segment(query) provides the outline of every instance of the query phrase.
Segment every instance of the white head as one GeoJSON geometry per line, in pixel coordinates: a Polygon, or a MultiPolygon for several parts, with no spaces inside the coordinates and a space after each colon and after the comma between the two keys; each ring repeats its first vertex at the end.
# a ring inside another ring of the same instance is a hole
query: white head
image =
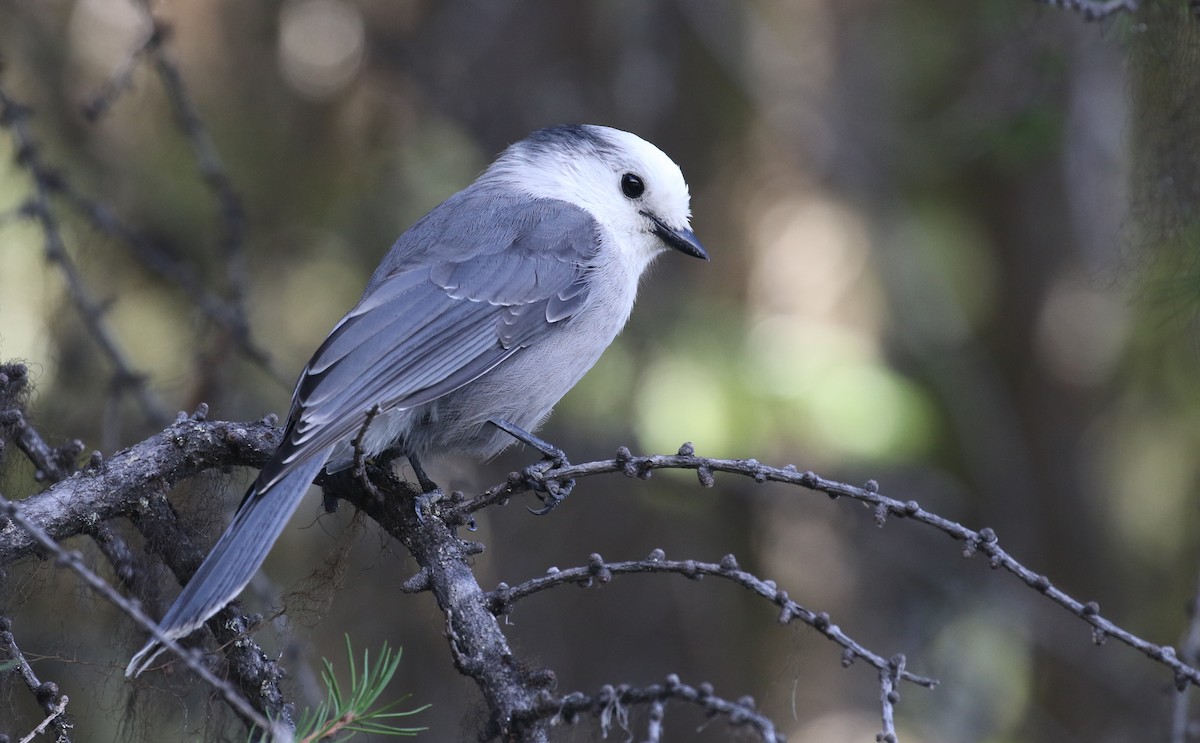
{"type": "Polygon", "coordinates": [[[689,189],[678,166],[656,146],[628,132],[600,125],[556,126],[535,132],[507,149],[484,176],[499,179],[533,197],[564,200],[585,209],[617,238],[617,248],[628,254],[626,258],[643,266],[668,247],[707,260],[707,255],[690,228],[689,189]]]}

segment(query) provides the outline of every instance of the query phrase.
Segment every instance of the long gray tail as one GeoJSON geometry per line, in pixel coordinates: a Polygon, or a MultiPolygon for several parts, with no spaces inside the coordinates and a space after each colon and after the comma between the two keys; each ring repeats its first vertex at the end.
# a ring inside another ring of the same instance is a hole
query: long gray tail
{"type": "MultiPolygon", "coordinates": [[[[262,492],[256,492],[257,482],[251,488],[229,526],[159,623],[160,631],[171,639],[182,638],[194,631],[240,593],[259,568],[325,462],[327,455],[318,454],[301,462],[262,492]]],[[[125,676],[136,676],[146,669],[164,648],[157,640],[151,639],[131,660],[126,669],[125,676]]]]}

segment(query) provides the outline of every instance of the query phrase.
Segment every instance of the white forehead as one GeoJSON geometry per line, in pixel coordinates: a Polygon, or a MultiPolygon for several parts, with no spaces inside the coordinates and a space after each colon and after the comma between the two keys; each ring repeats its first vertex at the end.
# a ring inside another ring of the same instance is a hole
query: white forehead
{"type": "Polygon", "coordinates": [[[631,133],[603,126],[582,125],[558,127],[540,130],[508,148],[488,171],[488,176],[500,179],[536,198],[553,198],[569,201],[601,215],[626,206],[620,187],[621,176],[629,172],[643,179],[646,187],[645,200],[665,219],[686,220],[690,213],[688,188],[679,166],[656,146],[631,133]]]}

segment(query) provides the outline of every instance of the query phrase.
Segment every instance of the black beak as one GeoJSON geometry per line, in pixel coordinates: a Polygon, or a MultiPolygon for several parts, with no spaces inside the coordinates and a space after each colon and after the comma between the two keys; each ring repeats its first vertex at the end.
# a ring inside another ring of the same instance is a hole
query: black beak
{"type": "Polygon", "coordinates": [[[709,261],[709,256],[694,233],[689,229],[674,229],[670,227],[659,218],[651,214],[643,212],[654,224],[654,234],[670,247],[690,256],[709,261]]]}

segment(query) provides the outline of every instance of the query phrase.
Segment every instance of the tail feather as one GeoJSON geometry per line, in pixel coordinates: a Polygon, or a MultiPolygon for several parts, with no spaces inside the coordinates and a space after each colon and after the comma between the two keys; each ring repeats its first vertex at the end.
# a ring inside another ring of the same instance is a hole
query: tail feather
{"type": "MultiPolygon", "coordinates": [[[[228,527],[197,571],[178,596],[159,624],[160,632],[172,639],[179,639],[191,633],[238,595],[257,571],[328,457],[319,453],[297,464],[296,468],[261,492],[256,492],[253,485],[228,527]]],[[[164,648],[156,639],[151,639],[131,660],[126,670],[126,676],[138,676],[164,648]]]]}

